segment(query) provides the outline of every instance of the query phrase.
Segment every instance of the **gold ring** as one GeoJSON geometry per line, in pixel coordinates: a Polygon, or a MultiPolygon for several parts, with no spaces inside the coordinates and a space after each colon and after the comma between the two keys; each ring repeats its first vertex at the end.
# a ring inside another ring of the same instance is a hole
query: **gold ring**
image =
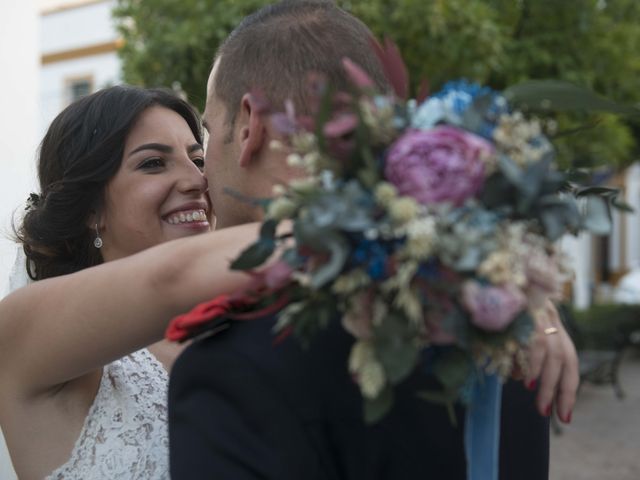
{"type": "Polygon", "coordinates": [[[549,327],[544,329],[544,334],[546,335],[550,335],[555,334],[558,332],[558,328],[554,327],[549,327]]]}

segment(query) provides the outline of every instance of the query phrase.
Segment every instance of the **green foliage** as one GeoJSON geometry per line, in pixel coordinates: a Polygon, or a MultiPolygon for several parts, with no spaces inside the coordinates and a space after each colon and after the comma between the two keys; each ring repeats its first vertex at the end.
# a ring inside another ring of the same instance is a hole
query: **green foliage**
{"type": "MultiPolygon", "coordinates": [[[[378,37],[388,36],[398,44],[410,71],[414,92],[422,78],[428,79],[431,91],[436,91],[446,80],[464,77],[500,89],[526,80],[551,78],[563,80],[591,89],[608,98],[628,104],[639,104],[640,97],[640,1],[630,0],[337,0],[337,4],[361,18],[378,37]]],[[[126,43],[121,52],[126,82],[148,86],[166,86],[179,85],[198,108],[204,106],[207,79],[215,51],[220,43],[245,15],[270,2],[265,0],[119,0],[114,14],[126,43]]],[[[563,114],[556,117],[560,132],[578,131],[559,140],[559,159],[564,165],[585,166],[597,165],[622,166],[634,160],[639,152],[640,122],[598,113],[584,113],[579,116],[563,114]],[[597,125],[596,128],[581,130],[586,125],[597,125]]]]}
{"type": "Polygon", "coordinates": [[[606,349],[615,348],[617,344],[624,341],[632,332],[640,331],[640,305],[626,304],[597,304],[586,310],[572,310],[575,326],[569,325],[569,330],[578,349],[606,349]]]}

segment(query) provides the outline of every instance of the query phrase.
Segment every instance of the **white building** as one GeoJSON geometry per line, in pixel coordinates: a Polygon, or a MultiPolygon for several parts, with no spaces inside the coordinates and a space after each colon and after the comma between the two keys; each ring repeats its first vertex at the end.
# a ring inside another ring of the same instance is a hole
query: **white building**
{"type": "MultiPolygon", "coordinates": [[[[14,0],[2,2],[0,6],[0,63],[3,67],[0,77],[0,179],[0,294],[4,291],[10,266],[13,261],[16,247],[10,239],[12,235],[12,219],[15,213],[19,216],[29,192],[37,190],[35,163],[37,146],[53,118],[72,100],[105,86],[118,83],[120,79],[120,63],[116,52],[121,43],[111,19],[111,12],[116,0],[14,0]]],[[[14,480],[15,476],[0,432],[0,480],[14,480]]]]}
{"type": "Polygon", "coordinates": [[[121,44],[111,17],[111,11],[115,4],[115,0],[55,1],[47,0],[48,7],[42,10],[40,17],[40,36],[39,47],[41,58],[39,100],[39,131],[42,136],[53,119],[64,107],[74,100],[103,87],[115,84],[120,81],[120,61],[117,55],[117,49],[121,44]]]}

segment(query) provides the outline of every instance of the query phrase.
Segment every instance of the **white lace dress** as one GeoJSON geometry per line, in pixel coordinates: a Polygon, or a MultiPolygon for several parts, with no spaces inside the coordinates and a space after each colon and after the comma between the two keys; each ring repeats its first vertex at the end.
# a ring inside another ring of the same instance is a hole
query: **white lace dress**
{"type": "Polygon", "coordinates": [[[68,461],[49,475],[45,480],[169,480],[167,397],[168,375],[165,369],[146,348],[105,366],[98,392],[85,420],[82,430],[68,461]]]}

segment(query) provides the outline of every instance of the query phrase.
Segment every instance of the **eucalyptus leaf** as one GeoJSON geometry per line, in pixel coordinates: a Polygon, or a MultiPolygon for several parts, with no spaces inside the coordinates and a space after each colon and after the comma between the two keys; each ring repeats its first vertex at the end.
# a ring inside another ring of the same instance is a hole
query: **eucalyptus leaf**
{"type": "Polygon", "coordinates": [[[523,181],[523,177],[524,173],[522,169],[506,155],[500,155],[498,158],[498,165],[501,171],[509,182],[516,187],[520,187],[523,181]]]}
{"type": "Polygon", "coordinates": [[[479,246],[469,245],[464,251],[461,257],[457,259],[457,260],[454,266],[455,270],[463,272],[472,271],[476,269],[483,259],[483,250],[479,246]]]}
{"type": "Polygon", "coordinates": [[[296,220],[293,228],[296,244],[301,245],[308,246],[314,249],[323,250],[325,246],[324,237],[331,233],[331,229],[325,227],[321,227],[314,223],[313,218],[306,216],[296,220]]]}
{"type": "Polygon", "coordinates": [[[394,397],[393,391],[391,387],[387,387],[374,399],[364,398],[364,419],[366,424],[372,424],[379,421],[388,413],[392,406],[394,397]]]}
{"type": "Polygon", "coordinates": [[[611,199],[611,206],[621,211],[628,213],[632,213],[635,211],[633,207],[626,203],[627,202],[620,201],[616,198],[611,199]]]}
{"type": "Polygon", "coordinates": [[[609,233],[611,229],[611,221],[607,204],[601,197],[591,195],[586,198],[586,209],[583,223],[583,227],[595,234],[604,235],[609,233]]]}
{"type": "Polygon", "coordinates": [[[521,194],[518,203],[518,210],[522,213],[527,213],[541,192],[543,183],[547,175],[551,159],[550,155],[546,155],[541,161],[532,164],[526,168],[522,175],[521,180],[518,184],[518,189],[521,194]]]}
{"type": "Polygon", "coordinates": [[[548,238],[552,241],[558,240],[566,231],[565,223],[558,211],[550,209],[540,212],[540,218],[548,238]]]}
{"type": "Polygon", "coordinates": [[[529,80],[508,88],[503,92],[508,101],[521,105],[533,110],[556,111],[585,111],[606,112],[625,115],[640,115],[640,110],[634,107],[621,104],[605,98],[588,89],[560,80],[529,80]]]}
{"type": "Polygon", "coordinates": [[[313,272],[310,284],[312,288],[318,289],[336,278],[340,274],[350,252],[350,248],[348,243],[339,233],[333,233],[323,238],[324,250],[329,252],[329,258],[327,262],[323,264],[313,272]]]}
{"type": "Polygon", "coordinates": [[[619,189],[615,188],[598,186],[589,186],[585,187],[577,188],[574,193],[576,197],[591,195],[613,195],[619,193],[619,189]]]}
{"type": "Polygon", "coordinates": [[[514,188],[504,175],[500,173],[491,175],[486,181],[485,186],[481,192],[480,200],[483,205],[490,209],[499,207],[500,206],[508,206],[510,210],[513,202],[514,194],[514,188]]]}
{"type": "Polygon", "coordinates": [[[533,318],[527,310],[523,310],[513,321],[509,328],[509,334],[515,338],[522,345],[528,344],[529,341],[534,332],[535,327],[533,318]]]}

